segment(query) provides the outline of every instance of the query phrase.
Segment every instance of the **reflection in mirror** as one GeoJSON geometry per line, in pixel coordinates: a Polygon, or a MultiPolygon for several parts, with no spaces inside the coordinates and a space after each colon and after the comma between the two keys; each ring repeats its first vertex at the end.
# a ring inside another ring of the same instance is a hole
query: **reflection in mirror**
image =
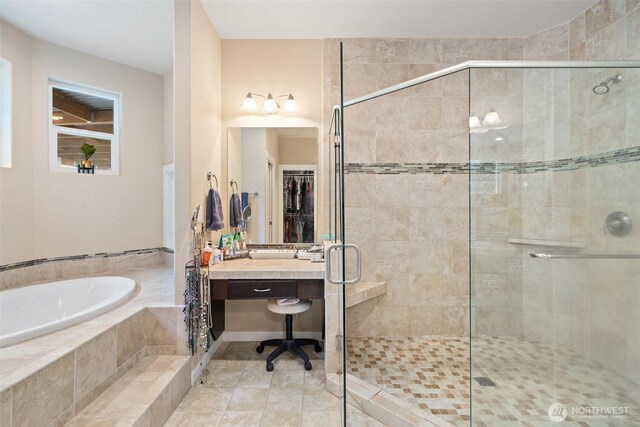
{"type": "Polygon", "coordinates": [[[318,155],[317,128],[229,128],[228,133],[228,179],[238,183],[243,209],[243,219],[246,224],[247,236],[251,243],[312,243],[317,240],[317,173],[318,155]]]}

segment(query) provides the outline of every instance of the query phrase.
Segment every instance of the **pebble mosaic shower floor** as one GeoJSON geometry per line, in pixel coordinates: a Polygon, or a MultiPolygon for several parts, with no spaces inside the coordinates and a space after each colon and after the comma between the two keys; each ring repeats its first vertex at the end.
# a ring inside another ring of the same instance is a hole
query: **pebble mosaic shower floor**
{"type": "MultiPolygon", "coordinates": [[[[515,337],[497,337],[483,336],[473,339],[472,358],[473,426],[527,426],[556,425],[549,419],[549,406],[557,402],[565,406],[568,415],[562,426],[640,426],[640,385],[585,358],[568,348],[528,341],[515,337]],[[603,416],[587,417],[587,407],[628,407],[622,416],[603,416]]],[[[379,338],[348,338],[348,372],[455,425],[468,426],[470,417],[469,374],[469,338],[433,337],[379,338]]]]}

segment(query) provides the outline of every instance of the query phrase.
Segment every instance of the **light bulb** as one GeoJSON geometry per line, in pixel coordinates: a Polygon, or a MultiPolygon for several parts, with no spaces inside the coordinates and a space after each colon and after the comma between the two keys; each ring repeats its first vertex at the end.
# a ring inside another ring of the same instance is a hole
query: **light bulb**
{"type": "Polygon", "coordinates": [[[263,110],[265,113],[270,114],[275,114],[279,112],[279,108],[276,101],[272,97],[271,93],[269,93],[267,98],[264,103],[263,110]]]}
{"type": "Polygon", "coordinates": [[[481,125],[480,119],[475,115],[473,115],[469,117],[469,127],[472,128],[480,127],[481,125]]]}
{"type": "Polygon", "coordinates": [[[484,125],[493,125],[501,123],[500,117],[499,116],[497,112],[493,109],[491,109],[487,114],[484,119],[482,123],[484,125]]]}
{"type": "Polygon", "coordinates": [[[293,97],[290,93],[286,102],[285,101],[284,110],[285,112],[292,113],[296,112],[298,110],[298,106],[297,103],[293,97]]]}
{"type": "Polygon", "coordinates": [[[257,106],[256,102],[252,97],[251,93],[248,93],[246,97],[243,101],[241,108],[242,111],[249,112],[253,112],[257,111],[257,106]]]}

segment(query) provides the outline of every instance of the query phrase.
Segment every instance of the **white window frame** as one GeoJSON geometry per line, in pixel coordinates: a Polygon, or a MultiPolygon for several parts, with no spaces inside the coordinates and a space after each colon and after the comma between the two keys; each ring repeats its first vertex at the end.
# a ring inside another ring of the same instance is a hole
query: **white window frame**
{"type": "Polygon", "coordinates": [[[0,57],[0,67],[2,71],[0,74],[0,84],[2,96],[0,100],[0,167],[11,168],[12,164],[12,63],[0,57]]]}
{"type": "Polygon", "coordinates": [[[49,79],[48,92],[48,109],[49,137],[49,167],[50,171],[74,173],[78,173],[76,167],[63,166],[58,164],[58,133],[70,135],[101,139],[110,141],[111,157],[111,170],[106,170],[96,169],[94,174],[109,175],[120,175],[120,136],[121,112],[121,94],[105,90],[53,79],[49,79]],[[82,129],[76,129],[55,125],[51,118],[53,115],[53,88],[82,93],[88,95],[109,99],[113,101],[113,134],[82,129]]]}

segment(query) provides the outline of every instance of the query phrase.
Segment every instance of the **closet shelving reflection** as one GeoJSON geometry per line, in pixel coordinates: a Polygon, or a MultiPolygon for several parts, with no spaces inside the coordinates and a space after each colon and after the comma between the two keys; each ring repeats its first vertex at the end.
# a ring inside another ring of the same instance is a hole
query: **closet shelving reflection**
{"type": "Polygon", "coordinates": [[[313,243],[315,239],[315,171],[311,170],[283,170],[283,229],[283,243],[313,243]]]}

